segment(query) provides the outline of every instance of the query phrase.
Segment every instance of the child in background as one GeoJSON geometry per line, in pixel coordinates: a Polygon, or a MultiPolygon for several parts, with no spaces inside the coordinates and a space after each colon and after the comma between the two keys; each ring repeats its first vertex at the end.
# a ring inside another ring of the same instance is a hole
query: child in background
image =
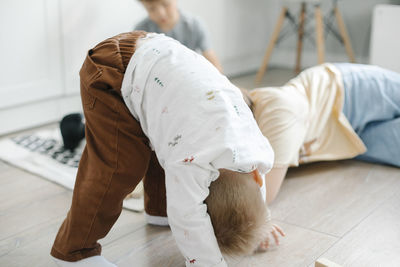
{"type": "Polygon", "coordinates": [[[105,237],[121,213],[123,199],[133,190],[143,177],[145,194],[145,211],[153,216],[165,217],[168,210],[168,222],[178,246],[185,258],[187,266],[227,266],[220,251],[233,254],[250,253],[258,249],[266,249],[272,240],[269,235],[278,243],[278,234],[285,235],[279,227],[271,224],[270,217],[265,201],[265,183],[263,176],[272,167],[273,153],[267,139],[263,136],[242,96],[241,92],[206,59],[165,35],[136,31],[109,38],[90,50],[80,72],[81,82],[81,94],[86,123],[86,146],[81,159],[76,180],[71,208],[57,235],[51,253],[59,266],[115,266],[100,255],[101,247],[97,240],[105,237]]]}
{"type": "Polygon", "coordinates": [[[177,6],[177,0],[139,0],[148,12],[148,17],[137,24],[134,29],[149,32],[162,33],[177,40],[192,50],[200,52],[207,59],[222,73],[222,67],[215,53],[211,48],[209,35],[203,23],[197,18],[181,11],[177,6]]]}

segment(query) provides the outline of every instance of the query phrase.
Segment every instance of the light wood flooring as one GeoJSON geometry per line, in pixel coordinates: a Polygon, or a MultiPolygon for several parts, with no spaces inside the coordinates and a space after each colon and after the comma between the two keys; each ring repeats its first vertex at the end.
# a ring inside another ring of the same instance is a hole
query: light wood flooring
{"type": "MultiPolygon", "coordinates": [[[[267,252],[250,256],[226,259],[230,266],[312,267],[317,258],[323,257],[343,266],[354,267],[393,267],[400,266],[400,169],[349,160],[334,162],[316,163],[289,170],[280,194],[271,207],[274,221],[284,229],[287,235],[280,246],[267,252]]],[[[69,190],[0,161],[0,267],[55,266],[49,254],[55,235],[69,208],[72,194],[69,190]]],[[[184,266],[184,261],[177,248],[170,231],[168,227],[156,227],[146,225],[143,214],[124,210],[116,224],[106,238],[101,240],[104,256],[121,267],[127,266],[150,267],[184,266]]],[[[241,86],[251,88],[254,75],[232,79],[241,86]]],[[[271,71],[273,75],[267,81],[273,84],[276,77],[287,78],[292,74],[287,72],[271,71]]]]}

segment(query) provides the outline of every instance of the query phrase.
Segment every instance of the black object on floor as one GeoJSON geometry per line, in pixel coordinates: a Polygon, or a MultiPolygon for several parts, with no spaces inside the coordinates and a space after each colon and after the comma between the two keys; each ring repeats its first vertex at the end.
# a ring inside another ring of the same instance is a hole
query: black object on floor
{"type": "Polygon", "coordinates": [[[85,136],[85,126],[83,118],[83,115],[80,113],[74,113],[66,115],[61,121],[60,124],[60,129],[63,140],[64,148],[69,150],[74,151],[81,141],[85,136]]]}

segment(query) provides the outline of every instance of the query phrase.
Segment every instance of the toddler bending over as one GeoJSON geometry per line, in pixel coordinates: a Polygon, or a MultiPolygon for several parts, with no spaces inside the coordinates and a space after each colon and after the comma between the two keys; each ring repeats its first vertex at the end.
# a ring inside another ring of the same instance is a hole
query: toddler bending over
{"type": "Polygon", "coordinates": [[[272,232],[277,243],[277,231],[283,234],[279,227],[271,225],[265,202],[265,189],[263,177],[272,167],[273,153],[269,143],[260,131],[238,88],[233,85],[206,59],[172,39],[161,34],[148,34],[144,32],[133,32],[116,36],[101,43],[90,51],[81,71],[82,97],[86,121],[87,145],[80,164],[71,209],[58,234],[52,250],[53,256],[64,261],[77,262],[100,254],[101,246],[96,241],[106,235],[121,212],[122,200],[136,185],[157,160],[165,172],[168,221],[178,246],[185,258],[187,266],[226,266],[220,250],[229,253],[249,253],[258,248],[268,247],[267,233],[272,232]],[[152,158],[151,149],[155,151],[157,159],[152,158]]]}

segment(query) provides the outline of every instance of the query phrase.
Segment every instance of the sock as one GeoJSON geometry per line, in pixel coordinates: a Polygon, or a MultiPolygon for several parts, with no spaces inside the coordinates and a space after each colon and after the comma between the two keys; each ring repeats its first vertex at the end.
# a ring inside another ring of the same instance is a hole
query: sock
{"type": "Polygon", "coordinates": [[[147,223],[152,225],[163,226],[169,226],[168,219],[168,217],[156,216],[150,215],[145,212],[145,218],[147,223]]]}
{"type": "Polygon", "coordinates": [[[54,260],[59,267],[117,267],[117,266],[108,261],[102,256],[93,256],[74,262],[70,262],[61,260],[53,257],[54,260]]]}

